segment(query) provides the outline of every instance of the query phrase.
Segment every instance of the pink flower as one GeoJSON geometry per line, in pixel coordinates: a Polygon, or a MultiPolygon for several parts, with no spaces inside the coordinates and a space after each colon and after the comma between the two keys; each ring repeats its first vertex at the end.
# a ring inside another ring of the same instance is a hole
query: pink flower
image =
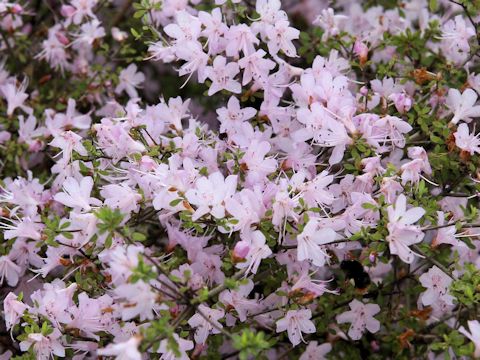
{"type": "Polygon", "coordinates": [[[46,126],[51,133],[51,134],[55,135],[71,128],[75,128],[85,130],[90,128],[91,122],[91,118],[89,114],[82,114],[76,110],[76,101],[73,99],[68,99],[68,104],[65,113],[55,113],[54,110],[48,109],[45,111],[46,117],[46,126]]]}
{"type": "Polygon", "coordinates": [[[205,251],[198,251],[195,255],[195,260],[191,266],[194,271],[198,274],[202,276],[205,281],[208,285],[217,284],[222,284],[225,278],[225,276],[221,269],[222,262],[221,257],[217,254],[215,254],[217,247],[206,248],[205,251]]]}
{"type": "Polygon", "coordinates": [[[336,319],[339,324],[347,323],[351,323],[348,334],[352,340],[359,340],[366,329],[372,333],[378,332],[380,328],[380,322],[373,317],[375,315],[380,312],[380,307],[376,304],[365,304],[355,299],[349,304],[351,310],[336,316],[336,319]]]}
{"type": "Polygon", "coordinates": [[[437,225],[442,227],[438,229],[437,233],[432,241],[432,247],[438,246],[442,244],[448,244],[453,246],[456,248],[463,248],[465,249],[469,247],[461,240],[457,239],[456,234],[457,230],[454,223],[450,226],[444,227],[445,223],[445,215],[443,211],[437,211],[437,218],[438,216],[437,225]]]}
{"type": "Polygon", "coordinates": [[[29,96],[26,91],[28,84],[26,77],[19,87],[16,86],[15,83],[8,83],[4,85],[0,86],[0,94],[4,97],[7,102],[7,115],[12,116],[16,108],[20,108],[26,112],[30,112],[30,108],[24,105],[24,101],[25,102],[29,96]]]}
{"type": "Polygon", "coordinates": [[[327,360],[326,356],[332,349],[332,345],[329,343],[324,343],[319,345],[317,341],[311,341],[306,348],[305,352],[300,356],[299,360],[327,360]]]}
{"type": "Polygon", "coordinates": [[[251,272],[255,274],[257,271],[262,259],[269,257],[272,253],[271,249],[270,249],[266,243],[266,239],[262,232],[258,230],[250,232],[243,235],[243,241],[246,241],[249,245],[250,249],[246,258],[246,262],[239,263],[235,266],[240,269],[247,268],[245,273],[246,275],[251,272]]]}
{"type": "Polygon", "coordinates": [[[94,333],[104,331],[108,331],[113,321],[113,316],[111,312],[105,311],[105,309],[111,308],[114,300],[108,295],[104,295],[96,299],[91,299],[84,291],[78,295],[78,307],[74,307],[68,310],[72,316],[72,321],[68,324],[69,328],[79,329],[84,336],[92,338],[98,341],[100,337],[94,333]]]}
{"type": "Polygon", "coordinates": [[[188,323],[191,327],[196,329],[194,336],[194,338],[197,344],[205,344],[209,334],[216,334],[220,333],[223,326],[218,320],[222,319],[225,315],[224,311],[220,309],[213,309],[201,304],[198,308],[198,312],[189,319],[188,323]]]}
{"type": "Polygon", "coordinates": [[[225,216],[225,200],[231,197],[235,192],[237,184],[237,175],[231,175],[226,178],[219,172],[215,172],[207,177],[200,177],[195,184],[195,188],[187,191],[185,195],[190,204],[198,206],[192,216],[192,220],[195,221],[204,215],[209,213],[216,218],[220,219],[225,216]]]}
{"type": "Polygon", "coordinates": [[[476,135],[472,133],[472,134],[469,133],[469,129],[467,124],[463,123],[458,126],[457,130],[454,134],[455,140],[455,144],[462,150],[469,153],[470,155],[474,155],[476,153],[480,153],[480,133],[476,135]]]}
{"type": "Polygon", "coordinates": [[[3,302],[4,316],[7,330],[11,329],[16,325],[26,309],[29,307],[22,302],[18,300],[18,296],[11,292],[5,297],[3,302]]]}
{"type": "Polygon", "coordinates": [[[308,272],[304,271],[296,281],[294,285],[292,286],[291,291],[293,292],[300,291],[305,294],[312,295],[316,297],[320,296],[327,292],[334,294],[338,294],[338,290],[329,290],[328,287],[329,281],[318,279],[312,279],[313,274],[309,276],[308,272]]]}
{"type": "Polygon", "coordinates": [[[204,11],[199,11],[198,17],[204,26],[205,28],[202,32],[203,36],[207,37],[208,47],[208,52],[210,55],[214,55],[218,54],[224,50],[226,45],[226,42],[223,36],[228,30],[228,26],[223,22],[222,13],[220,8],[216,8],[212,10],[211,14],[204,11]]]}
{"type": "Polygon", "coordinates": [[[286,313],[285,317],[281,319],[276,322],[276,333],[282,332],[286,330],[290,341],[295,346],[302,342],[306,342],[303,338],[302,333],[306,333],[308,334],[315,333],[316,329],[314,323],[310,320],[312,316],[310,309],[304,309],[300,310],[290,310],[286,313]]]}
{"type": "Polygon", "coordinates": [[[238,81],[234,80],[235,76],[239,73],[239,65],[235,62],[229,62],[228,64],[226,58],[222,56],[217,56],[213,62],[213,66],[207,67],[206,71],[207,77],[211,79],[212,83],[208,92],[209,97],[210,96],[222,90],[226,90],[238,94],[241,92],[241,86],[238,81]]]}
{"type": "Polygon", "coordinates": [[[63,186],[63,192],[56,193],[54,197],[54,200],[59,202],[78,211],[83,211],[87,212],[91,210],[91,205],[97,206],[101,205],[101,201],[95,198],[90,197],[91,192],[93,187],[93,179],[90,177],[86,177],[82,178],[79,183],[74,177],[69,177],[64,181],[63,186]]]}
{"type": "Polygon", "coordinates": [[[136,89],[140,87],[140,86],[145,80],[145,75],[141,72],[137,72],[137,66],[132,63],[127,68],[122,70],[119,76],[119,83],[115,89],[115,94],[121,94],[124,90],[130,98],[134,98],[138,97],[138,93],[136,89]]]}
{"type": "Polygon", "coordinates": [[[408,246],[422,241],[424,234],[417,226],[411,225],[417,221],[425,214],[425,210],[419,207],[412,208],[408,210],[406,208],[407,202],[404,194],[400,194],[397,199],[394,208],[392,205],[387,208],[389,221],[387,227],[389,231],[389,235],[387,237],[391,254],[397,254],[403,262],[411,264],[414,259],[414,255],[420,256],[412,251],[408,246]]]}
{"type": "Polygon", "coordinates": [[[282,5],[280,0],[256,0],[256,11],[260,16],[261,21],[263,27],[263,23],[272,24],[279,20],[283,20],[287,19],[287,14],[281,10],[281,5],[282,5]]]}
{"type": "Polygon", "coordinates": [[[59,327],[61,323],[66,324],[70,323],[72,319],[69,310],[74,307],[73,296],[77,288],[76,282],[67,287],[66,288],[64,282],[57,279],[51,284],[44,284],[43,289],[35,291],[30,297],[30,298],[34,305],[33,312],[46,318],[51,321],[54,326],[59,327]]]}
{"type": "Polygon", "coordinates": [[[402,186],[410,182],[417,185],[421,178],[421,173],[424,169],[424,161],[418,158],[401,165],[401,172],[402,186]]]}
{"type": "Polygon", "coordinates": [[[468,88],[462,92],[461,94],[459,90],[451,88],[448,93],[446,101],[446,105],[448,108],[450,113],[453,113],[453,117],[450,121],[451,123],[456,124],[461,120],[462,120],[468,123],[472,121],[472,118],[480,117],[480,105],[475,105],[478,97],[477,93],[473,89],[468,88]]]}
{"type": "Polygon", "coordinates": [[[254,299],[248,299],[248,296],[253,289],[254,284],[249,278],[247,284],[243,284],[239,286],[238,290],[226,290],[222,292],[219,296],[219,301],[223,303],[227,307],[232,307],[237,312],[239,320],[242,322],[245,322],[248,314],[254,314],[260,310],[260,304],[254,299]]]}
{"type": "Polygon", "coordinates": [[[8,255],[3,255],[5,256],[0,256],[0,286],[4,281],[6,279],[7,284],[13,288],[18,282],[20,274],[22,271],[21,267],[16,264],[12,261],[8,255]]]}
{"type": "Polygon", "coordinates": [[[272,60],[266,59],[263,57],[267,54],[264,50],[260,49],[250,55],[243,57],[238,62],[240,68],[243,69],[243,76],[242,85],[246,85],[252,81],[252,78],[255,82],[262,83],[266,80],[268,76],[270,71],[274,69],[276,65],[272,60]]]}
{"type": "Polygon", "coordinates": [[[464,326],[459,327],[459,332],[466,336],[469,339],[474,343],[475,347],[474,357],[476,358],[480,357],[480,324],[478,320],[468,320],[468,325],[470,332],[467,331],[464,326]]]}
{"type": "Polygon", "coordinates": [[[58,329],[54,328],[52,333],[46,336],[40,333],[30,333],[26,340],[20,342],[20,349],[25,352],[32,346],[37,360],[48,360],[54,357],[54,355],[61,357],[65,357],[65,348],[59,340],[62,335],[58,329]]]}
{"type": "Polygon", "coordinates": [[[277,161],[271,157],[265,158],[271,149],[271,146],[269,142],[265,141],[252,140],[240,162],[240,163],[245,165],[248,172],[247,177],[247,183],[254,184],[263,180],[264,180],[266,176],[274,172],[277,168],[277,161]]]}
{"type": "MultiPolygon", "coordinates": [[[[328,171],[324,170],[319,174],[316,175],[315,178],[308,182],[302,183],[298,187],[301,192],[303,198],[307,204],[313,207],[317,206],[321,208],[332,204],[334,200],[334,196],[331,192],[327,190],[327,186],[333,182],[334,176],[329,174],[328,171]]],[[[303,182],[304,176],[301,176],[303,182]]]]}
{"type": "Polygon", "coordinates": [[[18,220],[8,219],[12,224],[4,223],[0,223],[0,228],[4,230],[4,235],[3,233],[5,239],[22,238],[26,238],[36,240],[40,240],[44,226],[43,224],[38,222],[38,219],[35,218],[33,219],[27,216],[26,216],[18,220]]]}
{"type": "Polygon", "coordinates": [[[91,46],[96,40],[101,38],[106,35],[105,31],[101,24],[99,20],[95,18],[91,22],[83,23],[80,28],[80,32],[75,34],[76,38],[72,44],[77,45],[83,47],[91,46]]]}
{"type": "Polygon", "coordinates": [[[134,270],[138,265],[139,261],[139,255],[145,251],[144,247],[140,245],[130,245],[125,247],[121,246],[117,246],[113,248],[104,250],[99,256],[102,262],[108,265],[108,272],[112,279],[113,284],[118,285],[125,283],[132,274],[134,270]]]}
{"type": "Polygon", "coordinates": [[[124,213],[128,214],[131,212],[137,212],[139,208],[138,203],[142,198],[140,194],[124,183],[118,184],[111,184],[104,186],[100,192],[100,195],[105,199],[104,204],[109,207],[113,209],[118,208],[124,213]]]}
{"type": "MultiPolygon", "coordinates": [[[[72,19],[74,24],[80,24],[85,16],[86,17],[95,18],[95,14],[93,13],[93,9],[96,4],[98,0],[71,0],[71,6],[74,7],[74,13],[70,10],[66,10],[66,14],[69,17],[73,15],[72,19]]],[[[62,11],[64,8],[62,5],[62,11]]],[[[68,27],[68,22],[66,24],[68,27]]]]}
{"type": "Polygon", "coordinates": [[[327,253],[325,249],[320,246],[330,243],[336,239],[336,233],[332,229],[321,226],[318,219],[310,219],[302,231],[297,237],[298,246],[297,247],[297,257],[298,261],[309,260],[316,266],[324,266],[330,257],[327,253]]]}
{"type": "Polygon", "coordinates": [[[223,107],[216,110],[220,124],[220,132],[225,132],[229,133],[235,130],[241,123],[250,119],[255,116],[257,112],[255,108],[249,107],[241,109],[239,100],[235,96],[231,96],[227,104],[227,108],[223,107]]]}
{"type": "Polygon", "coordinates": [[[268,50],[271,55],[276,55],[280,50],[284,52],[286,56],[290,57],[294,57],[297,55],[295,46],[293,45],[292,41],[299,38],[300,31],[294,28],[289,26],[289,20],[279,20],[272,26],[268,26],[266,32],[268,50]]]}
{"type": "Polygon", "coordinates": [[[73,151],[76,151],[79,155],[87,157],[88,153],[81,141],[82,137],[71,131],[66,131],[61,133],[54,135],[54,139],[48,144],[53,147],[60,148],[61,150],[58,155],[62,154],[63,159],[68,163],[71,159],[73,151]]]}
{"type": "Polygon", "coordinates": [[[161,340],[157,353],[163,354],[161,358],[163,360],[188,360],[191,358],[185,353],[194,348],[194,344],[192,341],[184,339],[180,337],[174,332],[173,337],[179,348],[180,356],[175,355],[173,351],[169,349],[168,341],[167,339],[161,340]]]}
{"type": "Polygon", "coordinates": [[[318,26],[324,29],[324,33],[322,36],[322,41],[327,41],[330,37],[338,35],[343,29],[343,24],[347,21],[348,17],[344,15],[335,15],[333,8],[323,9],[319,16],[313,21],[313,24],[318,26]]]}
{"type": "Polygon", "coordinates": [[[448,60],[453,61],[456,65],[460,65],[467,60],[470,50],[469,39],[475,35],[475,29],[466,21],[462,15],[457,15],[455,18],[448,21],[443,25],[443,31],[441,39],[441,48],[448,60]]]}
{"type": "Polygon", "coordinates": [[[453,298],[448,292],[453,279],[451,278],[436,266],[433,266],[429,271],[423,274],[418,278],[423,287],[428,289],[420,295],[420,299],[423,305],[427,306],[431,305],[435,302],[442,301],[449,305],[453,305],[453,298]]]}
{"type": "Polygon", "coordinates": [[[234,231],[240,230],[241,231],[246,231],[255,223],[259,223],[266,210],[261,198],[261,195],[249,189],[244,189],[225,201],[225,208],[238,222],[235,224],[229,224],[229,227],[234,231]]]}
{"type": "Polygon", "coordinates": [[[254,45],[259,45],[259,40],[255,36],[252,31],[250,27],[245,24],[238,24],[230,27],[229,31],[225,34],[225,38],[227,41],[226,51],[226,55],[230,57],[238,57],[240,52],[242,51],[245,57],[246,56],[250,55],[256,51],[254,45]]]}
{"type": "Polygon", "coordinates": [[[424,148],[416,146],[414,146],[408,148],[408,154],[409,158],[414,159],[418,159],[422,161],[423,162],[422,171],[429,175],[432,173],[432,170],[429,162],[428,155],[424,148]]]}
{"type": "Polygon", "coordinates": [[[115,356],[115,360],[142,360],[142,356],[138,349],[141,339],[139,336],[133,336],[128,340],[124,342],[113,344],[109,344],[106,348],[100,349],[97,352],[98,355],[105,356],[115,356]]]}
{"type": "Polygon", "coordinates": [[[117,299],[124,299],[124,303],[120,310],[123,322],[134,318],[139,317],[140,321],[153,319],[154,317],[153,309],[156,307],[157,293],[153,291],[149,285],[142,281],[139,281],[133,284],[126,283],[119,286],[114,289],[114,294],[117,299]]]}
{"type": "Polygon", "coordinates": [[[329,159],[329,164],[332,165],[339,163],[342,159],[344,155],[347,146],[353,143],[352,139],[349,136],[344,125],[339,121],[331,119],[327,119],[322,127],[314,138],[317,144],[321,146],[328,147],[332,147],[333,150],[329,159]]]}
{"type": "Polygon", "coordinates": [[[184,42],[193,40],[197,40],[200,34],[201,30],[201,23],[199,19],[191,15],[186,11],[182,10],[176,12],[175,17],[176,23],[169,24],[163,28],[167,35],[175,39],[177,43],[181,46],[184,42]]]}

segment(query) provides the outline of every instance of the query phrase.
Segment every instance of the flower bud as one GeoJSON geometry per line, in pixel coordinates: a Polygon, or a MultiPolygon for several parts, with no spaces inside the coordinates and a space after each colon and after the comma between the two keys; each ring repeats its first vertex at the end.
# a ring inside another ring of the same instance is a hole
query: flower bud
{"type": "Polygon", "coordinates": [[[241,241],[237,242],[233,250],[232,255],[232,260],[234,263],[241,262],[245,259],[248,254],[250,247],[248,243],[244,241],[241,241]]]}

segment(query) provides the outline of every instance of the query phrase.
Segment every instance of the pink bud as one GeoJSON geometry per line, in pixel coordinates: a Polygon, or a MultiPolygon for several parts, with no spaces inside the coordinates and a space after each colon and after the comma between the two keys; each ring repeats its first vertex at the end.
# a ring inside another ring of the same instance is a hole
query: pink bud
{"type": "Polygon", "coordinates": [[[366,96],[368,95],[368,91],[369,91],[367,87],[366,86],[362,86],[360,89],[360,91],[361,95],[366,96]]]}
{"type": "Polygon", "coordinates": [[[22,6],[18,4],[14,4],[11,8],[11,12],[14,14],[19,14],[23,12],[23,8],[22,6]]]}
{"type": "Polygon", "coordinates": [[[10,140],[11,136],[11,133],[7,131],[0,131],[0,143],[3,143],[9,140],[10,140]]]}
{"type": "Polygon", "coordinates": [[[74,15],[76,11],[76,8],[70,5],[62,5],[61,10],[61,15],[65,17],[70,17],[74,15]]]}
{"type": "Polygon", "coordinates": [[[378,352],[380,349],[380,347],[377,341],[373,340],[370,344],[373,351],[374,352],[378,352]]]}
{"type": "Polygon", "coordinates": [[[39,140],[34,140],[30,143],[29,144],[29,151],[35,153],[41,150],[43,146],[43,143],[39,140]]]}
{"type": "Polygon", "coordinates": [[[67,45],[71,42],[69,40],[66,36],[66,35],[61,32],[56,32],[55,35],[58,41],[62,44],[66,46],[67,45]]]}
{"type": "Polygon", "coordinates": [[[357,40],[354,45],[353,50],[355,54],[359,57],[361,65],[362,64],[363,64],[367,61],[368,57],[368,47],[362,42],[357,40]]]}
{"type": "Polygon", "coordinates": [[[245,259],[248,254],[250,247],[248,243],[244,241],[241,241],[237,242],[233,250],[233,257],[236,259],[245,259]]]}
{"type": "Polygon", "coordinates": [[[374,253],[370,253],[369,258],[369,259],[371,263],[375,263],[376,259],[376,254],[374,253]]]}

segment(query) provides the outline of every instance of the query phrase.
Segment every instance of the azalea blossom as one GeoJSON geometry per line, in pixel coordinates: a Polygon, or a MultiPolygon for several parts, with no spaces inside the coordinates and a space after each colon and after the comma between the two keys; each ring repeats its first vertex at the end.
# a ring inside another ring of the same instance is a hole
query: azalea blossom
{"type": "Polygon", "coordinates": [[[335,231],[330,228],[322,228],[320,221],[317,219],[310,219],[310,220],[303,229],[302,233],[297,236],[298,245],[297,252],[297,257],[299,261],[308,260],[312,261],[313,264],[317,266],[324,266],[330,257],[322,246],[334,241],[336,237],[335,231]]]}
{"type": "Polygon", "coordinates": [[[472,321],[468,321],[468,325],[470,332],[463,326],[459,327],[459,331],[474,343],[475,347],[474,357],[478,358],[479,356],[480,358],[480,325],[479,321],[475,320],[470,320],[472,321]]]}
{"type": "Polygon", "coordinates": [[[137,67],[135,64],[131,64],[125,69],[121,71],[119,78],[119,83],[115,89],[115,93],[120,94],[124,91],[130,96],[128,97],[134,98],[138,97],[138,93],[136,89],[144,82],[145,78],[144,74],[141,72],[137,72],[137,67]]]}
{"type": "Polygon", "coordinates": [[[316,332],[315,324],[310,320],[312,316],[310,309],[303,309],[301,310],[290,310],[286,313],[284,318],[281,319],[276,322],[276,333],[280,332],[287,331],[288,337],[293,346],[297,346],[301,342],[305,342],[303,337],[303,333],[310,334],[316,332]]]}
{"type": "Polygon", "coordinates": [[[448,292],[453,279],[446,274],[436,266],[433,266],[429,271],[423,274],[418,278],[423,287],[428,288],[425,292],[421,294],[420,298],[423,305],[428,306],[439,300],[451,305],[453,304],[453,298],[448,292]]]}
{"type": "Polygon", "coordinates": [[[244,235],[244,240],[248,246],[249,250],[245,262],[238,263],[236,267],[241,269],[246,268],[246,275],[250,272],[257,273],[258,268],[260,265],[262,259],[269,257],[272,253],[272,251],[266,243],[266,239],[262,232],[258,230],[253,231],[244,235]]]}
{"type": "Polygon", "coordinates": [[[79,183],[76,179],[70,177],[65,180],[63,184],[63,192],[55,193],[54,199],[59,202],[67,206],[75,209],[81,211],[88,211],[91,209],[91,205],[98,206],[102,203],[99,200],[90,196],[93,186],[93,179],[90,177],[86,177],[82,178],[79,183]]]}
{"type": "Polygon", "coordinates": [[[59,330],[55,328],[52,333],[46,336],[40,333],[30,333],[26,340],[20,342],[20,348],[22,351],[26,351],[32,346],[37,359],[42,360],[47,360],[51,358],[55,355],[59,357],[65,357],[65,349],[60,340],[61,334],[59,330]]]}
{"type": "Polygon", "coordinates": [[[349,304],[351,310],[336,316],[337,322],[341,324],[346,323],[351,323],[348,333],[348,336],[353,340],[357,340],[361,339],[363,333],[367,330],[372,333],[377,333],[380,329],[380,322],[373,317],[380,312],[380,307],[376,304],[365,304],[355,299],[349,304]]]}
{"type": "Polygon", "coordinates": [[[412,208],[407,211],[407,201],[404,194],[400,194],[395,202],[395,206],[391,205],[387,208],[389,221],[387,225],[389,233],[386,240],[389,244],[390,251],[391,253],[399,256],[402,261],[411,264],[416,256],[421,256],[412,251],[409,246],[420,242],[423,239],[424,233],[416,226],[412,224],[416,222],[425,214],[425,210],[419,207],[412,208]]]}
{"type": "Polygon", "coordinates": [[[108,345],[106,348],[100,349],[97,352],[98,355],[105,356],[114,356],[116,360],[141,360],[142,356],[138,349],[141,339],[139,336],[134,336],[124,342],[113,344],[108,345]]]}
{"type": "Polygon", "coordinates": [[[473,90],[468,88],[461,93],[456,89],[449,89],[448,95],[446,101],[446,105],[454,116],[450,121],[451,123],[456,124],[461,120],[462,120],[468,123],[472,121],[472,118],[480,117],[480,105],[475,105],[477,101],[478,97],[477,93],[473,90]]]}
{"type": "Polygon", "coordinates": [[[187,200],[193,205],[199,206],[192,215],[192,220],[195,220],[208,213],[217,218],[223,218],[225,215],[225,200],[232,196],[235,190],[237,183],[237,176],[231,175],[226,178],[219,172],[215,172],[207,177],[202,177],[197,180],[196,183],[195,189],[190,189],[186,194],[187,200]]]}
{"type": "Polygon", "coordinates": [[[458,126],[457,132],[454,133],[455,143],[461,150],[473,155],[476,153],[480,153],[480,134],[474,135],[476,134],[470,134],[469,129],[467,124],[463,123],[458,126]]]}
{"type": "Polygon", "coordinates": [[[17,296],[13,293],[9,293],[5,298],[3,302],[4,308],[4,313],[7,330],[12,329],[19,321],[24,312],[28,307],[23,302],[19,301],[17,296]]]}
{"type": "Polygon", "coordinates": [[[206,76],[213,82],[207,94],[210,96],[224,89],[236,94],[241,93],[241,87],[240,83],[235,80],[235,76],[239,73],[239,65],[235,62],[229,62],[228,64],[226,58],[222,56],[217,56],[213,62],[213,66],[206,69],[206,76]]]}
{"type": "Polygon", "coordinates": [[[188,323],[191,327],[196,329],[194,337],[196,342],[199,344],[204,344],[210,333],[218,334],[223,327],[223,325],[217,321],[224,317],[225,314],[223,310],[210,308],[202,304],[200,304],[198,308],[198,312],[189,319],[188,323]]]}
{"type": "Polygon", "coordinates": [[[332,349],[332,345],[329,343],[318,344],[318,342],[316,341],[310,341],[304,353],[300,356],[299,360],[323,360],[327,359],[326,356],[332,349]]]}

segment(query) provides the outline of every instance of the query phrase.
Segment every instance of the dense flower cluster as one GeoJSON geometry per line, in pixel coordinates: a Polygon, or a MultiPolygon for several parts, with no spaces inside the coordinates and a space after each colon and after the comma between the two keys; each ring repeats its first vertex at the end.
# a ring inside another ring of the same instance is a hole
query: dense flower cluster
{"type": "Polygon", "coordinates": [[[0,359],[123,359],[306,359],[457,358],[480,357],[480,218],[478,200],[480,192],[480,134],[476,124],[480,118],[480,2],[467,0],[348,1],[212,0],[128,0],[0,1],[0,279],[2,307],[0,333],[0,359]]]}

